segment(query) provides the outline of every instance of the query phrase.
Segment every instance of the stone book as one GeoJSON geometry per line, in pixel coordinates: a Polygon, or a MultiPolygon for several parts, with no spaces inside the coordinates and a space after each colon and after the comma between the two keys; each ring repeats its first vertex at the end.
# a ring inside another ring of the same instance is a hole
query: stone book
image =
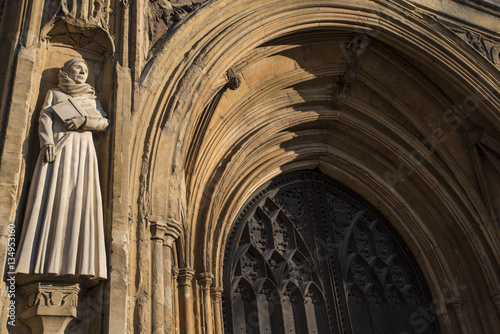
{"type": "Polygon", "coordinates": [[[94,118],[98,117],[102,117],[100,113],[96,108],[93,100],[86,98],[69,98],[68,100],[64,101],[52,106],[53,109],[60,118],[64,121],[80,116],[94,118]]]}

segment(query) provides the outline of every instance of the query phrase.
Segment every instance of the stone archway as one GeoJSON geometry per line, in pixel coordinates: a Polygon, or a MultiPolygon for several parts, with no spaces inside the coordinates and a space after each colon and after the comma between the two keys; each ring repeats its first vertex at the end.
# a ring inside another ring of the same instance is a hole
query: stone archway
{"type": "MultiPolygon", "coordinates": [[[[498,290],[495,260],[487,249],[496,249],[497,237],[488,211],[471,177],[474,173],[472,163],[456,159],[468,155],[467,133],[473,122],[493,134],[499,121],[494,110],[498,104],[488,71],[494,65],[474,58],[456,42],[451,34],[437,24],[409,14],[405,9],[383,4],[361,2],[349,5],[329,2],[220,1],[206,6],[190,19],[191,29],[178,29],[145,68],[141,82],[142,93],[135,101],[137,128],[131,147],[131,173],[138,199],[133,205],[139,217],[137,224],[141,240],[150,236],[143,220],[173,219],[183,226],[177,243],[175,259],[182,270],[180,295],[187,296],[180,304],[185,313],[194,308],[206,312],[201,324],[192,317],[181,322],[181,327],[192,333],[202,326],[220,332],[220,292],[223,274],[223,250],[234,218],[254,191],[264,183],[283,173],[316,168],[347,185],[363,197],[376,193],[373,204],[393,225],[412,251],[428,282],[445,330],[467,332],[474,325],[489,331],[491,323],[486,320],[496,312],[492,303],[479,311],[464,301],[488,298],[498,290]],[[470,118],[455,107],[471,101],[470,96],[479,98],[467,105],[477,111],[470,118]],[[477,284],[468,271],[472,266],[484,284],[477,284]],[[486,222],[484,232],[470,221],[486,222]],[[215,18],[208,25],[203,16],[215,18]]],[[[147,247],[139,243],[137,263],[148,259],[147,247]]],[[[139,314],[146,312],[148,306],[139,305],[139,314]]]]}

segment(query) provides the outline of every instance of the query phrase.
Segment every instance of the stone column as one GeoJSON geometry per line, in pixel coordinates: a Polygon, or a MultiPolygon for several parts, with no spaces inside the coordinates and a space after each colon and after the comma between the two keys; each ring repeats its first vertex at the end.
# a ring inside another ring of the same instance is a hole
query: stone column
{"type": "Polygon", "coordinates": [[[170,218],[159,216],[148,216],[148,221],[150,221],[151,237],[153,242],[152,249],[152,330],[154,334],[172,333],[172,283],[171,270],[172,256],[171,248],[173,243],[179,236],[182,230],[181,224],[170,218]]]}
{"type": "Polygon", "coordinates": [[[465,315],[463,309],[463,302],[459,301],[456,301],[449,304],[449,305],[454,312],[456,316],[462,333],[465,334],[472,333],[472,331],[469,323],[468,320],[465,315]]]}
{"type": "Polygon", "coordinates": [[[174,311],[173,307],[174,303],[174,296],[173,292],[176,287],[176,280],[173,279],[172,265],[173,257],[172,246],[175,240],[179,237],[182,230],[182,225],[178,222],[172,219],[167,219],[167,226],[168,228],[165,235],[164,246],[164,280],[165,284],[164,295],[165,304],[164,311],[165,334],[171,334],[175,332],[176,327],[173,317],[174,311]]]}
{"type": "Polygon", "coordinates": [[[194,276],[195,272],[192,268],[180,268],[179,271],[178,281],[179,283],[179,300],[181,316],[180,317],[182,328],[180,331],[182,333],[195,333],[195,318],[194,314],[193,301],[192,280],[194,276]]]}
{"type": "Polygon", "coordinates": [[[202,289],[202,294],[204,310],[205,322],[205,334],[213,334],[214,332],[213,324],[212,301],[210,294],[210,287],[213,281],[214,275],[208,272],[198,274],[198,280],[200,285],[202,289]]]}
{"type": "Polygon", "coordinates": [[[152,330],[153,334],[164,334],[164,279],[163,256],[163,244],[167,228],[166,225],[159,222],[152,222],[150,226],[151,230],[151,238],[153,242],[152,249],[152,295],[152,330]]]}
{"type": "Polygon", "coordinates": [[[79,283],[69,284],[50,282],[35,282],[24,286],[19,290],[25,301],[25,309],[21,312],[20,317],[31,329],[31,334],[57,334],[64,333],[66,328],[69,323],[77,318],[77,309],[79,301],[84,293],[79,283]]]}
{"type": "Polygon", "coordinates": [[[179,301],[178,294],[179,296],[178,290],[179,288],[177,279],[178,279],[179,274],[179,270],[177,267],[173,267],[172,270],[172,282],[174,287],[173,292],[173,297],[174,307],[173,311],[174,317],[173,321],[174,323],[174,332],[175,334],[179,334],[180,330],[180,312],[179,301]]]}
{"type": "Polygon", "coordinates": [[[221,300],[223,289],[220,287],[212,287],[211,290],[211,296],[213,301],[214,319],[214,333],[217,334],[222,334],[223,332],[222,315],[222,305],[221,300]]]}

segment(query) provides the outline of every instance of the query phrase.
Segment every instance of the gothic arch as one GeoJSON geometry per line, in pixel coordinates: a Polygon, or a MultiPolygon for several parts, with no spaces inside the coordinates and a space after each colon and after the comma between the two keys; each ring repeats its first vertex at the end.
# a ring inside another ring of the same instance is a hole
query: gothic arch
{"type": "Polygon", "coordinates": [[[469,320],[488,329],[490,314],[494,312],[493,304],[485,307],[486,311],[473,311],[473,305],[498,292],[498,260],[487,255],[498,248],[498,235],[490,232],[493,221],[472,178],[465,151],[467,130],[474,122],[494,135],[500,126],[497,113],[500,103],[494,92],[499,88],[491,72],[499,71],[485,59],[475,56],[471,47],[460,45],[452,34],[430,17],[411,14],[402,7],[388,2],[363,2],[338,3],[319,1],[235,1],[223,0],[207,4],[189,19],[189,25],[179,27],[158,54],[149,63],[141,78],[142,94],[136,98],[135,117],[141,121],[134,136],[130,173],[140,194],[138,210],[145,214],[170,215],[184,223],[184,238],[181,246],[186,267],[215,274],[215,286],[221,286],[223,249],[231,223],[253,191],[277,175],[290,171],[317,168],[365,197],[387,217],[409,245],[428,279],[434,299],[440,301],[443,326],[467,328],[469,320]],[[355,44],[360,33],[368,36],[369,44],[362,53],[345,53],[345,43],[355,44]],[[324,65],[314,55],[322,43],[329,43],[335,51],[324,65]],[[225,74],[230,67],[241,79],[241,86],[234,91],[227,88],[225,74]],[[458,111],[446,112],[458,104],[468,103],[470,96],[475,107],[466,118],[458,111]],[[471,268],[480,272],[481,285],[467,271],[471,268]],[[408,87],[395,84],[398,77],[404,77],[408,87]],[[468,301],[463,310],[456,308],[463,300],[468,301]],[[205,24],[207,15],[214,18],[210,25],[205,24]],[[382,8],[393,15],[378,15],[382,8]],[[468,285],[467,291],[459,291],[462,284],[468,285]],[[349,74],[355,68],[355,79],[349,74]]]}

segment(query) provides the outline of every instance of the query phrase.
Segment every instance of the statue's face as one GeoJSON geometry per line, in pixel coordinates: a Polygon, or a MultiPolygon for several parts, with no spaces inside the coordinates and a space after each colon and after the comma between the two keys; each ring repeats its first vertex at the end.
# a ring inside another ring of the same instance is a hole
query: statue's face
{"type": "Polygon", "coordinates": [[[88,75],[88,69],[85,63],[81,62],[76,62],[70,69],[68,75],[75,83],[80,84],[85,83],[87,79],[88,75]]]}

